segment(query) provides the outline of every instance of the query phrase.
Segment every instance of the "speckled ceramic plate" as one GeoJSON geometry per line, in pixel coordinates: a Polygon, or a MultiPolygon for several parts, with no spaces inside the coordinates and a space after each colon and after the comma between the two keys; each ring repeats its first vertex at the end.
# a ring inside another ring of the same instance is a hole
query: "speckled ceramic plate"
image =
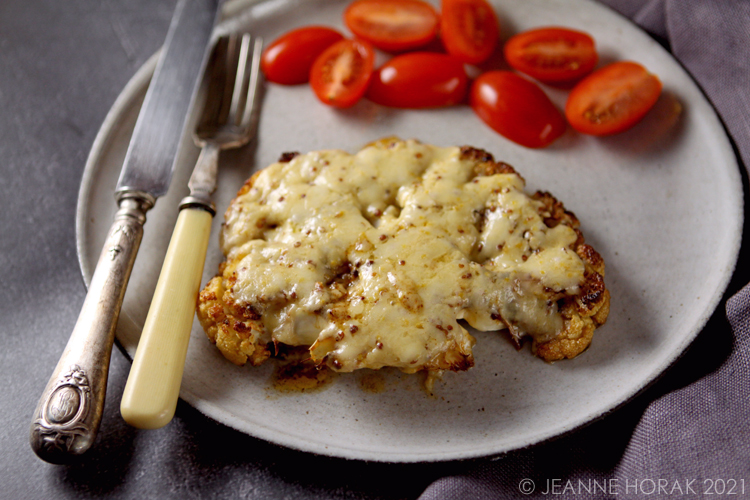
{"type": "MultiPolygon", "coordinates": [[[[307,87],[266,86],[258,138],[255,146],[223,155],[217,201],[220,214],[247,176],[275,160],[281,152],[339,148],[354,152],[367,142],[392,134],[438,145],[474,145],[517,167],[532,189],[549,189],[579,216],[587,240],[602,253],[607,265],[606,283],[613,296],[609,322],[597,332],[591,348],[574,360],[545,364],[525,349],[517,352],[502,333],[476,333],[475,367],[465,373],[447,373],[431,397],[421,389],[418,377],[384,371],[341,375],[323,389],[309,393],[283,393],[273,388],[273,363],[259,368],[233,366],[211,345],[195,322],[180,396],[206,415],[238,430],[287,447],[332,456],[394,462],[433,461],[492,455],[536,443],[583,425],[626,402],[670,365],[686,348],[712,315],[733,271],[739,248],[742,220],[742,187],[736,159],[716,114],[684,69],[657,43],[618,14],[589,0],[493,0],[505,36],[540,25],[563,25],[588,31],[597,41],[602,63],[624,59],[639,61],[662,79],[665,92],[642,124],[619,136],[601,139],[568,132],[551,147],[539,151],[522,148],[493,133],[466,107],[421,111],[390,110],[365,101],[344,112],[321,105],[307,87]]],[[[85,279],[89,280],[115,209],[113,192],[137,113],[154,66],[154,58],[139,71],[123,91],[103,125],[89,157],[80,193],[77,233],[80,262],[85,279]]],[[[116,335],[128,355],[134,353],[185,185],[197,153],[189,138],[180,152],[180,163],[169,192],[150,213],[116,335]]],[[[270,41],[286,30],[305,24],[325,24],[343,29],[341,14],[346,1],[276,0],[231,4],[221,30],[248,29],[270,41]]],[[[221,259],[216,238],[221,220],[215,220],[203,283],[214,274],[221,259]]],[[[562,108],[566,93],[547,88],[553,100],[562,108]]]]}

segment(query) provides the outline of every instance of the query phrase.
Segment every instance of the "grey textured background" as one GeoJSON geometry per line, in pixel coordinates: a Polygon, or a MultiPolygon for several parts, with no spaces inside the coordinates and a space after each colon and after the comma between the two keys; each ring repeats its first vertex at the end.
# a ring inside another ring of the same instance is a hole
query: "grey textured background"
{"type": "MultiPolygon", "coordinates": [[[[5,374],[0,400],[0,498],[16,499],[155,498],[416,498],[435,480],[446,475],[480,475],[502,467],[509,497],[523,477],[611,476],[629,465],[620,463],[623,454],[639,437],[635,431],[649,404],[720,370],[732,353],[734,338],[721,307],[688,352],[665,376],[634,401],[600,421],[561,439],[499,458],[456,463],[397,465],[343,461],[286,450],[238,433],[204,417],[182,402],[173,423],[158,431],[139,431],[125,425],[118,414],[119,401],[130,364],[117,349],[113,354],[105,412],[98,442],[77,465],[55,467],[38,460],[28,445],[28,431],[33,408],[71,332],[85,294],[75,252],[74,220],[78,188],[87,153],[109,108],[129,78],[163,42],[175,0],[1,0],[0,13],[0,192],[6,214],[0,219],[0,316],[2,320],[0,362],[5,374]]],[[[749,281],[746,268],[738,271],[726,297],[749,281]]],[[[697,438],[694,447],[682,451],[700,458],[704,444],[697,438]]],[[[716,405],[734,405],[731,396],[716,392],[716,405]]],[[[747,259],[747,243],[741,257],[747,259]]]]}

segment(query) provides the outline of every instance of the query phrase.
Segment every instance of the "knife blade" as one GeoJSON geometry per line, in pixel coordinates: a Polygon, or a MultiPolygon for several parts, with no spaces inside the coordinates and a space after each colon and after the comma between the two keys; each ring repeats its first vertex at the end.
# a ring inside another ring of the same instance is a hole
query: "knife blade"
{"type": "Polygon", "coordinates": [[[176,153],[185,125],[189,110],[207,59],[210,38],[216,18],[218,0],[191,0],[178,3],[165,43],[164,53],[157,64],[152,82],[147,91],[126,155],[116,189],[118,195],[135,191],[147,193],[156,198],[166,193],[171,179],[176,153]]]}
{"type": "Polygon", "coordinates": [[[208,57],[211,36],[218,17],[220,0],[179,0],[131,138],[115,193],[118,209],[106,239],[75,327],[57,365],[44,390],[35,410],[30,431],[30,446],[40,458],[51,463],[66,463],[87,451],[94,442],[102,416],[111,352],[118,318],[126,288],[142,236],[146,213],[169,187],[176,155],[208,57]]]}

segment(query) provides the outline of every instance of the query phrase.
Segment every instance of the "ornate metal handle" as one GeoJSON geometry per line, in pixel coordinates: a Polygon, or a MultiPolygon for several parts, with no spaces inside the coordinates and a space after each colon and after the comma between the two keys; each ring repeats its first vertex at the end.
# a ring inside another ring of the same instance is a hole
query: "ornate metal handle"
{"type": "Polygon", "coordinates": [[[85,452],[93,444],[102,417],[110,359],[116,327],[126,288],[142,237],[146,212],[153,206],[154,198],[142,192],[125,192],[120,195],[119,208],[104,245],[78,319],[67,345],[44,391],[35,411],[30,432],[31,447],[40,458],[52,463],[64,463],[85,452]]]}

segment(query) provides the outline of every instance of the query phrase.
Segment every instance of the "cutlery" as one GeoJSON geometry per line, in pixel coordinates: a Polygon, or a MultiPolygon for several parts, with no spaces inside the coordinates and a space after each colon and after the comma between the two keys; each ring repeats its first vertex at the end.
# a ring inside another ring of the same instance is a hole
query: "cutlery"
{"type": "Polygon", "coordinates": [[[154,73],[137,120],[117,186],[115,196],[119,207],[107,236],[78,319],[68,342],[36,407],[30,430],[30,446],[40,458],[52,463],[65,463],[86,452],[94,442],[102,417],[111,352],[118,318],[126,288],[141,240],[147,212],[168,189],[178,147],[208,56],[209,41],[218,15],[219,0],[180,0],[177,5],[154,73]]]}
{"type": "Polygon", "coordinates": [[[251,36],[233,34],[217,41],[209,72],[209,85],[203,112],[194,136],[195,143],[202,149],[189,183],[190,195],[181,201],[179,214],[141,335],[121,403],[121,413],[126,422],[138,428],[149,429],[159,428],[170,422],[175,413],[195,311],[215,207],[210,196],[215,189],[220,150],[242,147],[255,136],[257,121],[257,92],[260,79],[260,59],[263,41],[257,38],[251,48],[251,36]]]}

